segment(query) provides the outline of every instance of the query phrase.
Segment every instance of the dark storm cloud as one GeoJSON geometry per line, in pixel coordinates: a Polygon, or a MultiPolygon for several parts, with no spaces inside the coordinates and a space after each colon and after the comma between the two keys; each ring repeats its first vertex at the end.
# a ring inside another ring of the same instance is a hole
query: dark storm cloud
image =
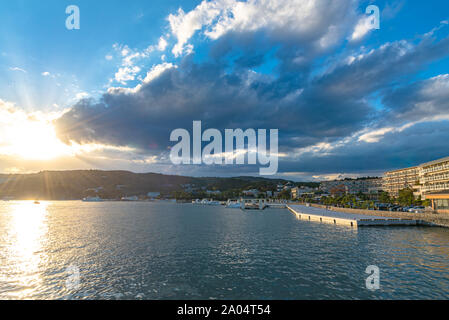
{"type": "Polygon", "coordinates": [[[339,146],[325,153],[317,154],[312,152],[304,154],[294,159],[287,159],[279,163],[280,171],[285,172],[307,172],[310,174],[329,174],[342,172],[347,173],[357,173],[370,172],[394,169],[416,165],[443,157],[447,156],[447,150],[449,150],[449,121],[445,121],[420,123],[410,127],[402,131],[396,131],[385,134],[378,142],[370,143],[354,140],[349,143],[339,146]]]}
{"type": "MultiPolygon", "coordinates": [[[[350,136],[368,126],[381,127],[392,115],[397,118],[402,117],[406,120],[418,120],[425,112],[420,102],[429,102],[444,115],[448,110],[447,91],[425,90],[437,81],[429,80],[392,91],[387,90],[406,76],[414,74],[429,63],[447,56],[449,52],[449,37],[438,42],[426,36],[416,44],[405,41],[388,43],[377,49],[364,53],[328,69],[324,74],[312,76],[311,63],[292,69],[281,67],[291,64],[301,48],[292,45],[284,46],[277,55],[280,67],[276,77],[256,74],[249,68],[263,64],[267,58],[255,46],[249,56],[236,55],[232,60],[225,42],[219,43],[221,52],[206,62],[194,63],[193,56],[186,56],[177,68],[168,68],[157,77],[135,89],[113,89],[103,95],[100,101],[81,100],[55,122],[59,138],[66,142],[91,143],[136,147],[141,154],[158,155],[165,153],[170,145],[169,138],[171,130],[179,128],[191,129],[193,120],[203,120],[203,128],[216,128],[222,130],[226,128],[277,128],[280,132],[280,151],[286,153],[322,142],[331,143],[350,136]],[[389,108],[388,112],[380,111],[369,103],[367,97],[380,92],[384,94],[384,104],[389,108]]],[[[407,160],[412,146],[407,143],[406,136],[397,134],[401,144],[388,140],[388,135],[377,144],[358,142],[337,149],[329,156],[305,155],[298,159],[285,158],[280,165],[280,171],[302,171],[313,172],[318,167],[323,171],[356,170],[393,167],[400,157],[407,160]]],[[[424,137],[432,138],[437,147],[445,143],[438,134],[432,131],[416,137],[419,142],[424,137]]],[[[416,144],[413,153],[418,154],[416,144]]],[[[434,128],[430,123],[427,128],[434,128]]]]}
{"type": "Polygon", "coordinates": [[[310,138],[339,137],[349,134],[359,127],[369,113],[370,107],[365,103],[348,99],[337,101],[317,91],[312,91],[303,97],[300,88],[288,88],[291,97],[259,94],[262,85],[264,91],[276,92],[285,83],[276,81],[265,83],[263,79],[254,78],[251,72],[229,75],[225,74],[223,66],[214,64],[196,64],[185,61],[180,67],[167,70],[158,78],[144,85],[135,92],[119,90],[104,94],[99,103],[94,103],[90,100],[81,100],[72,109],[56,122],[59,135],[65,142],[72,140],[80,143],[97,142],[106,144],[134,146],[148,151],[148,145],[157,145],[157,150],[165,149],[169,144],[169,135],[174,128],[191,128],[193,120],[202,120],[205,127],[222,129],[229,128],[279,128],[285,137],[298,137],[310,138]]]}
{"type": "Polygon", "coordinates": [[[386,94],[384,98],[383,103],[391,109],[389,116],[394,121],[418,121],[422,119],[449,115],[449,75],[445,74],[429,79],[417,82],[410,85],[401,87],[386,94]]]}

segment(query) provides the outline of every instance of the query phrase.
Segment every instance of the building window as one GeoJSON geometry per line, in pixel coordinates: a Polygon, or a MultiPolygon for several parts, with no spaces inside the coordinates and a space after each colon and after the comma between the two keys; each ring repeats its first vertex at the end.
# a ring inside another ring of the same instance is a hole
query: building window
{"type": "Polygon", "coordinates": [[[438,209],[443,210],[448,210],[449,208],[449,200],[447,199],[444,199],[440,200],[435,200],[436,207],[437,211],[438,209]]]}

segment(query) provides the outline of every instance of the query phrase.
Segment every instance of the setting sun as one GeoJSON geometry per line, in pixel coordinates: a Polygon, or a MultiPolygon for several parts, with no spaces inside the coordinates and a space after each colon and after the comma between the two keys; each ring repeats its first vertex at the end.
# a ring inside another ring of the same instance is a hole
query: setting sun
{"type": "Polygon", "coordinates": [[[7,155],[19,157],[28,160],[48,160],[63,156],[72,155],[72,148],[66,145],[59,140],[56,135],[55,129],[51,121],[53,117],[49,114],[40,113],[36,114],[28,114],[23,111],[15,109],[10,105],[4,105],[0,110],[0,122],[1,126],[0,133],[0,152],[7,155]]]}
{"type": "Polygon", "coordinates": [[[51,124],[43,122],[39,122],[29,121],[31,122],[25,123],[21,126],[13,128],[11,131],[11,149],[12,153],[25,159],[40,160],[47,160],[57,158],[57,157],[71,154],[70,148],[62,143],[56,136],[55,130],[51,124]]]}

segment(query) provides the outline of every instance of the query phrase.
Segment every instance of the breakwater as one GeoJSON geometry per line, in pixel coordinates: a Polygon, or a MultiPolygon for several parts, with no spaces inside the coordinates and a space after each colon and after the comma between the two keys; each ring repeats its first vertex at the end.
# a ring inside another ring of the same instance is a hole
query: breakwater
{"type": "MultiPolygon", "coordinates": [[[[417,213],[401,212],[374,210],[343,208],[328,206],[317,204],[311,204],[312,207],[320,208],[324,209],[328,208],[333,211],[340,212],[350,213],[359,215],[378,216],[384,217],[406,219],[410,219],[417,220],[419,225],[436,226],[442,227],[449,228],[449,214],[438,213],[417,213]]],[[[297,204],[303,204],[302,202],[297,204]]]]}

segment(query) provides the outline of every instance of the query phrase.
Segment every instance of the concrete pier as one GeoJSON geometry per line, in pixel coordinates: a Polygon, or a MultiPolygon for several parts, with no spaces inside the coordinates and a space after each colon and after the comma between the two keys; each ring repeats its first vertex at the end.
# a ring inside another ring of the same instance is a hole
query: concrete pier
{"type": "Polygon", "coordinates": [[[377,216],[360,215],[348,213],[334,211],[318,208],[301,205],[288,205],[287,208],[299,219],[331,224],[349,226],[349,227],[370,226],[410,226],[419,224],[417,220],[397,218],[392,218],[377,216]]]}
{"type": "Polygon", "coordinates": [[[242,211],[243,210],[263,210],[267,208],[273,208],[282,209],[287,207],[287,204],[283,202],[278,201],[274,201],[269,199],[255,198],[257,199],[251,198],[249,199],[241,198],[239,202],[240,202],[242,211]]]}

